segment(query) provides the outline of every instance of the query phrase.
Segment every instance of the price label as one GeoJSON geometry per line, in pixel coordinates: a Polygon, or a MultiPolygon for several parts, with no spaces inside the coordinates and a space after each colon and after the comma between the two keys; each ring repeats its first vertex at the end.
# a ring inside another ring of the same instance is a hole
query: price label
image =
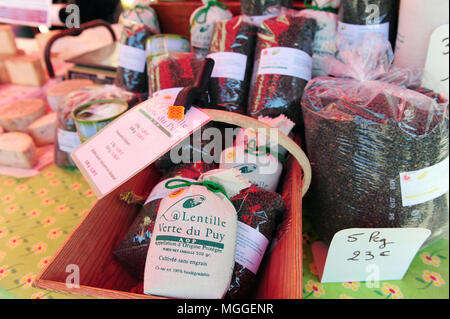
{"type": "Polygon", "coordinates": [[[341,230],[334,237],[327,251],[326,246],[320,242],[313,245],[314,259],[323,283],[357,281],[364,281],[401,280],[406,273],[413,259],[425,241],[431,234],[430,230],[418,228],[380,228],[376,229],[362,228],[341,230]]]}
{"type": "Polygon", "coordinates": [[[164,95],[159,98],[152,98],[131,109],[104,128],[98,133],[71,153],[72,158],[96,194],[98,198],[102,198],[127,181],[167,152],[173,147],[210,120],[209,116],[195,108],[191,108],[186,114],[184,120],[171,120],[167,117],[169,105],[173,105],[176,95],[164,95]]]}
{"type": "Polygon", "coordinates": [[[438,91],[441,87],[445,89],[447,96],[449,93],[449,24],[447,24],[439,27],[432,33],[427,57],[425,67],[425,76],[423,80],[423,86],[430,89],[438,91]]]}

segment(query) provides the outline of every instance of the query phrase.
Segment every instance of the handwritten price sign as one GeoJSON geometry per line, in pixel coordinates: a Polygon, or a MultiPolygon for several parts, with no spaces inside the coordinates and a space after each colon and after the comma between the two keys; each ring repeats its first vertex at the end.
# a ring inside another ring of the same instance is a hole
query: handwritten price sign
{"type": "Polygon", "coordinates": [[[335,235],[329,248],[321,281],[325,283],[330,282],[366,281],[370,280],[374,281],[389,280],[401,280],[406,273],[413,259],[425,241],[431,234],[430,230],[418,228],[390,228],[368,229],[356,228],[340,231],[335,235]],[[375,278],[372,273],[376,269],[377,278],[375,278]]]}
{"type": "Polygon", "coordinates": [[[445,89],[447,94],[449,94],[449,25],[447,24],[436,29],[431,36],[429,48],[425,66],[425,70],[427,73],[423,80],[423,85],[430,89],[439,90],[438,85],[445,89]]]}

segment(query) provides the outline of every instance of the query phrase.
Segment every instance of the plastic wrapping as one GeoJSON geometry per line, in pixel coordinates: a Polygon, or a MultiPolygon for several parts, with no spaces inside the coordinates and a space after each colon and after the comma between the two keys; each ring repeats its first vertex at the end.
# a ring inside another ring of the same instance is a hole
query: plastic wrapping
{"type": "Polygon", "coordinates": [[[208,53],[216,22],[222,20],[226,20],[232,18],[232,14],[227,5],[218,1],[210,0],[202,0],[203,5],[195,10],[190,17],[190,26],[191,44],[192,50],[199,59],[204,59],[208,53]]]}
{"type": "MultiPolygon", "coordinates": [[[[264,243],[267,247],[276,234],[277,227],[284,217],[285,213],[285,207],[282,199],[280,195],[276,193],[270,192],[255,186],[251,186],[230,199],[238,212],[238,224],[241,223],[254,229],[265,237],[261,241],[255,239],[259,236],[252,236],[253,241],[252,244],[261,249],[260,254],[265,255],[264,243]]],[[[242,298],[249,298],[255,286],[257,275],[258,261],[254,260],[245,260],[251,256],[245,253],[246,250],[241,247],[252,241],[240,240],[240,238],[245,238],[246,235],[250,237],[249,232],[240,233],[238,226],[238,241],[241,243],[237,246],[236,257],[237,260],[243,259],[242,264],[236,260],[232,280],[227,294],[227,298],[235,299],[242,298]],[[246,262],[250,262],[250,266],[246,266],[246,262]],[[247,258],[242,259],[243,255],[247,258]]]]}
{"type": "Polygon", "coordinates": [[[194,53],[172,53],[168,54],[165,54],[155,57],[149,61],[148,68],[149,90],[149,96],[153,96],[157,92],[163,90],[177,88],[181,88],[193,85],[197,76],[201,69],[203,61],[195,57],[194,53]]]}
{"type": "Polygon", "coordinates": [[[175,52],[190,52],[190,43],[188,38],[179,35],[173,34],[158,34],[148,37],[146,45],[147,57],[147,61],[149,61],[156,56],[168,53],[175,52]]]}
{"type": "Polygon", "coordinates": [[[176,167],[160,179],[160,183],[156,185],[143,207],[119,245],[114,251],[115,258],[138,280],[142,281],[144,277],[145,264],[149,245],[151,238],[159,206],[162,196],[154,193],[158,193],[158,185],[164,186],[166,180],[173,178],[180,178],[192,180],[197,180],[203,173],[217,168],[217,166],[212,164],[198,163],[194,163],[182,164],[176,167]],[[154,197],[153,201],[150,196],[154,197]]]}
{"type": "Polygon", "coordinates": [[[151,8],[147,7],[137,7],[123,13],[120,20],[122,29],[120,44],[118,67],[116,74],[115,85],[126,89],[133,92],[145,95],[148,90],[148,83],[146,71],[146,47],[147,39],[151,36],[159,33],[159,26],[156,30],[154,20],[156,16],[151,8]],[[135,19],[127,17],[136,15],[135,19]]]}
{"type": "Polygon", "coordinates": [[[385,36],[391,43],[393,47],[395,44],[398,22],[399,0],[368,0],[364,1],[356,0],[341,0],[339,14],[338,33],[348,41],[351,41],[358,45],[367,33],[376,32],[385,36]]]}
{"type": "Polygon", "coordinates": [[[209,163],[219,163],[223,146],[226,142],[226,137],[225,130],[231,126],[227,124],[211,121],[185,139],[170,151],[159,158],[155,163],[156,167],[163,172],[168,172],[175,166],[181,163],[203,161],[209,163]]]}
{"type": "Polygon", "coordinates": [[[57,135],[55,143],[55,164],[60,167],[73,168],[77,167],[70,157],[70,153],[82,144],[81,143],[72,114],[75,108],[91,101],[107,99],[119,99],[128,102],[129,106],[133,106],[136,102],[136,98],[134,94],[112,85],[106,85],[102,86],[91,86],[72,92],[65,96],[61,103],[57,113],[57,135]]]}
{"type": "Polygon", "coordinates": [[[316,20],[317,26],[314,40],[312,48],[313,52],[313,64],[312,77],[327,76],[325,69],[326,67],[322,64],[322,60],[317,57],[328,55],[334,55],[336,51],[336,31],[338,19],[337,14],[331,12],[318,10],[306,9],[300,11],[300,15],[309,18],[316,20]]]}
{"type": "Polygon", "coordinates": [[[316,24],[315,20],[300,16],[297,10],[283,10],[279,16],[264,21],[261,25],[258,33],[257,46],[255,57],[256,64],[253,73],[254,83],[250,91],[247,114],[255,118],[260,115],[276,117],[283,113],[297,124],[302,124],[301,111],[299,105],[304,88],[312,76],[312,45],[314,40],[316,24]]]}
{"type": "Polygon", "coordinates": [[[256,42],[257,27],[253,25],[252,21],[246,16],[241,15],[228,20],[218,21],[212,38],[209,57],[215,60],[215,67],[210,82],[209,89],[209,93],[211,100],[211,104],[230,111],[244,114],[246,110],[250,80],[252,73],[254,50],[256,42]]]}
{"type": "Polygon", "coordinates": [[[268,8],[272,6],[280,6],[288,8],[293,8],[293,0],[241,0],[241,10],[242,14],[246,15],[255,16],[259,16],[263,15],[268,8]]]}
{"type": "Polygon", "coordinates": [[[302,100],[302,106],[305,123],[306,144],[314,178],[311,187],[311,201],[315,208],[312,218],[317,232],[329,242],[338,230],[358,227],[384,228],[419,227],[430,229],[432,233],[429,242],[442,236],[448,229],[448,102],[440,95],[429,90],[418,88],[417,73],[412,70],[396,70],[391,68],[392,51],[387,40],[381,42],[375,37],[368,37],[359,48],[341,48],[338,56],[340,61],[328,58],[329,74],[346,77],[327,77],[314,79],[308,85],[302,100]]]}

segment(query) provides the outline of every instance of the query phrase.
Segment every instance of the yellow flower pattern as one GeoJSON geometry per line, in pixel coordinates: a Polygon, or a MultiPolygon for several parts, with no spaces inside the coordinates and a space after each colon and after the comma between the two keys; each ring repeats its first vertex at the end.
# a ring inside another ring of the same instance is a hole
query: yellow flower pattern
{"type": "Polygon", "coordinates": [[[35,280],[36,276],[36,275],[32,273],[28,273],[20,279],[20,283],[22,284],[22,287],[27,289],[31,287],[34,280],[35,280]]]}
{"type": "Polygon", "coordinates": [[[397,286],[389,284],[390,283],[384,283],[381,289],[383,293],[387,296],[392,298],[393,299],[398,299],[403,298],[403,295],[399,288],[397,286]]]}
{"type": "Polygon", "coordinates": [[[360,283],[356,281],[354,282],[346,282],[342,284],[345,288],[352,289],[353,291],[357,291],[360,286],[360,283]]]}
{"type": "Polygon", "coordinates": [[[430,253],[426,252],[424,252],[424,253],[420,255],[421,260],[427,265],[432,265],[438,268],[441,262],[440,258],[437,256],[431,256],[430,253]]]}
{"type": "Polygon", "coordinates": [[[35,293],[31,295],[30,299],[48,299],[47,294],[48,296],[48,292],[47,292],[42,291],[35,293]]]}
{"type": "Polygon", "coordinates": [[[9,230],[5,227],[0,227],[0,238],[6,237],[7,233],[8,235],[9,230]]]}
{"type": "Polygon", "coordinates": [[[9,270],[8,265],[4,265],[0,267],[0,280],[1,280],[7,277],[10,273],[10,268],[9,270]]]}
{"type": "Polygon", "coordinates": [[[431,283],[436,287],[439,287],[445,284],[445,282],[444,280],[439,273],[433,272],[431,272],[427,270],[425,270],[423,274],[423,278],[426,282],[431,283]]]}
{"type": "Polygon", "coordinates": [[[325,294],[325,291],[323,285],[320,283],[309,280],[305,286],[305,288],[306,292],[310,295],[312,294],[313,296],[317,298],[325,294]]]}
{"type": "Polygon", "coordinates": [[[47,237],[50,239],[54,239],[52,240],[56,239],[62,235],[62,231],[58,228],[57,228],[50,230],[48,234],[47,233],[47,237]]]}
{"type": "Polygon", "coordinates": [[[20,245],[24,241],[19,237],[21,236],[13,236],[8,240],[7,245],[8,247],[13,249],[20,245]]]}
{"type": "Polygon", "coordinates": [[[87,213],[96,199],[90,187],[79,172],[66,171],[52,165],[45,169],[37,176],[30,178],[17,179],[0,175],[0,298],[13,296],[22,299],[87,298],[84,296],[63,294],[36,288],[32,285],[37,276],[51,261],[55,253],[82,218],[80,212],[87,213]]]}
{"type": "Polygon", "coordinates": [[[45,242],[40,242],[38,243],[32,247],[32,251],[33,251],[35,255],[41,254],[41,253],[45,252],[48,246],[45,242]]]}

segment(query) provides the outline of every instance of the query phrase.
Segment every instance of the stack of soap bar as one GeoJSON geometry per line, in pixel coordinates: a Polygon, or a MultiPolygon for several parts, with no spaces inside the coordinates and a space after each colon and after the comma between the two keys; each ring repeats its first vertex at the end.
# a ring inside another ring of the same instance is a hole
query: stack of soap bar
{"type": "Polygon", "coordinates": [[[14,55],[16,54],[18,50],[16,45],[15,38],[14,34],[10,25],[0,25],[0,54],[5,55],[14,55]]]}
{"type": "Polygon", "coordinates": [[[11,132],[0,135],[0,165],[5,166],[9,166],[19,168],[26,168],[28,169],[33,168],[37,161],[36,148],[32,139],[29,135],[19,132],[11,132]]]}
{"type": "Polygon", "coordinates": [[[47,77],[41,62],[39,56],[22,55],[8,58],[4,61],[6,68],[8,72],[11,83],[16,85],[33,86],[41,86],[45,84],[47,80],[47,77]]]}
{"type": "Polygon", "coordinates": [[[45,115],[46,113],[46,104],[44,100],[40,99],[22,99],[24,100],[19,100],[0,106],[0,125],[7,131],[15,131],[28,132],[28,127],[37,119],[45,115]]]}
{"type": "Polygon", "coordinates": [[[56,139],[56,132],[57,114],[54,112],[46,115],[38,119],[31,124],[28,129],[30,134],[38,146],[50,144],[54,143],[56,139]]]}

